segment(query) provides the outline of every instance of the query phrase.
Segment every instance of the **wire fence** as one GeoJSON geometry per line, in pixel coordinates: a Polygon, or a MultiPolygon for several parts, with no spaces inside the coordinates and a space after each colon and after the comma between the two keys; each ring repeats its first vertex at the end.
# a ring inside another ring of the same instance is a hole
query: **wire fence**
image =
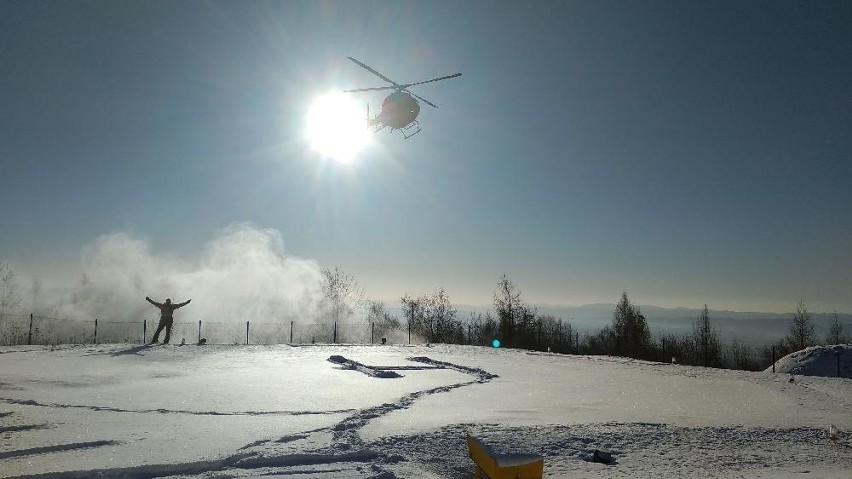
{"type": "MultiPolygon", "coordinates": [[[[400,330],[389,331],[379,328],[375,323],[361,322],[304,323],[293,321],[276,322],[264,321],[226,322],[200,320],[196,322],[175,321],[172,325],[169,342],[175,344],[279,344],[334,343],[370,344],[384,342],[383,338],[393,332],[397,343],[404,341],[405,333],[400,330]]],[[[159,325],[159,318],[144,319],[140,321],[116,321],[100,319],[86,320],[30,315],[6,315],[0,319],[0,345],[49,345],[72,344],[127,343],[146,343],[153,339],[159,325]]],[[[165,327],[157,339],[165,342],[166,332],[165,327]]],[[[411,342],[409,333],[407,343],[411,342]]]]}
{"type": "MultiPolygon", "coordinates": [[[[177,321],[173,323],[170,338],[171,344],[222,344],[237,345],[308,344],[312,343],[327,344],[339,343],[358,344],[374,344],[387,342],[391,344],[412,344],[411,324],[400,327],[389,327],[369,322],[333,322],[327,323],[284,321],[236,321],[228,322],[199,320],[195,322],[177,321]]],[[[123,343],[143,344],[152,340],[158,327],[159,318],[144,319],[140,321],[117,321],[100,319],[84,320],[72,318],[59,318],[35,315],[19,315],[1,314],[0,319],[0,346],[123,343]]],[[[489,343],[484,339],[489,337],[480,325],[467,325],[467,336],[459,339],[465,344],[483,345],[489,343]]],[[[840,353],[836,352],[836,368],[838,377],[850,377],[848,360],[842,359],[840,353]]],[[[571,353],[594,354],[575,350],[580,346],[578,334],[573,345],[568,344],[571,353]]],[[[774,371],[774,363],[777,358],[773,346],[771,362],[774,371]]],[[[165,342],[165,331],[161,331],[158,339],[165,342]]],[[[415,335],[415,342],[423,343],[427,341],[415,335]]]]}

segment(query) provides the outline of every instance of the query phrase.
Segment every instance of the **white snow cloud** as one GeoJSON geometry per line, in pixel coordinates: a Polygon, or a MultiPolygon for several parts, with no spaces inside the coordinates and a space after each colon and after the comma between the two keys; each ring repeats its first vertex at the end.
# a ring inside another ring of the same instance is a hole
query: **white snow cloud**
{"type": "Polygon", "coordinates": [[[109,321],[138,321],[155,319],[159,312],[144,300],[145,296],[161,302],[170,297],[174,303],[192,299],[191,304],[175,313],[176,321],[244,324],[248,321],[288,323],[295,320],[304,324],[318,320],[321,301],[321,267],[315,260],[296,257],[286,252],[280,232],[247,224],[234,224],[219,231],[203,248],[202,254],[195,261],[185,260],[169,254],[153,254],[148,241],[124,232],[103,235],[83,249],[80,281],[74,285],[70,301],[64,301],[54,312],[57,316],[84,319],[98,318],[109,321]]]}

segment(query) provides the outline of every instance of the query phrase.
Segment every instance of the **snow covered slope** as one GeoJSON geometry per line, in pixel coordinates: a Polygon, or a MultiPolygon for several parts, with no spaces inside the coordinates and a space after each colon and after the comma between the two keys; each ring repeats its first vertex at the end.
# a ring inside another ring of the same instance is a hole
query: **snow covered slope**
{"type": "MultiPolygon", "coordinates": [[[[852,378],[852,345],[845,344],[843,345],[819,346],[810,347],[787,355],[777,361],[774,366],[776,373],[788,373],[797,375],[852,378]]],[[[766,371],[772,371],[771,365],[766,371]]]]}
{"type": "Polygon", "coordinates": [[[355,478],[472,478],[473,465],[466,452],[465,435],[474,434],[500,453],[536,453],[545,457],[545,478],[639,477],[817,477],[852,477],[852,379],[802,377],[790,384],[787,375],[709,369],[607,357],[575,356],[462,346],[140,346],[123,344],[56,348],[0,347],[0,477],[46,477],[199,478],[220,477],[355,478]],[[591,461],[595,449],[611,453],[615,462],[607,465],[591,461]],[[841,431],[838,441],[829,441],[826,432],[831,423],[841,431]]]}

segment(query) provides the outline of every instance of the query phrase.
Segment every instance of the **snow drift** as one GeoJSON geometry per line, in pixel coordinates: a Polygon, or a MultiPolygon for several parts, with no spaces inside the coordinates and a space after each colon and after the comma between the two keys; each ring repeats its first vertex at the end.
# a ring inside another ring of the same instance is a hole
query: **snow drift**
{"type": "MultiPolygon", "coordinates": [[[[808,376],[837,377],[852,378],[852,344],[842,345],[814,346],[787,355],[775,362],[774,366],[776,373],[787,373],[808,376]]],[[[765,370],[771,372],[772,366],[765,370]]]]}

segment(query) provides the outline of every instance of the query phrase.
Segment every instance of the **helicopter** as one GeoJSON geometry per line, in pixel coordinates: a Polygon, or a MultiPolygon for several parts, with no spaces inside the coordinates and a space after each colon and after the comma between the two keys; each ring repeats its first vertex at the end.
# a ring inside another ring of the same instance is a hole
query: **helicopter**
{"type": "Polygon", "coordinates": [[[415,83],[403,84],[396,83],[369,66],[352,57],[347,57],[348,59],[392,85],[388,86],[343,90],[347,93],[386,90],[395,90],[383,100],[381,112],[372,119],[369,115],[369,103],[367,107],[367,119],[368,125],[376,127],[376,132],[388,126],[392,131],[399,130],[406,140],[420,132],[420,125],[416,119],[420,111],[419,100],[437,109],[435,104],[409,91],[408,87],[458,77],[463,73],[458,73],[415,83]]]}

